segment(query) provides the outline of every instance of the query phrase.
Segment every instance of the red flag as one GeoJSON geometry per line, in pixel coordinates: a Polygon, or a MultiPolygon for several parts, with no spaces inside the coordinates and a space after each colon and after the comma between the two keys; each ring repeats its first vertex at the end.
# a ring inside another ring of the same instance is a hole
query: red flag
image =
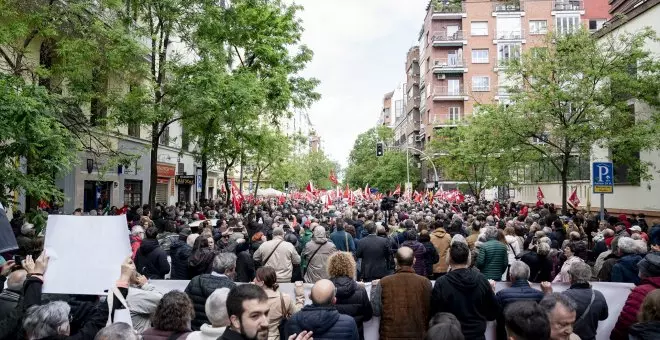
{"type": "Polygon", "coordinates": [[[365,187],[364,191],[364,195],[366,199],[369,199],[371,196],[371,191],[368,183],[365,187]]]}
{"type": "Polygon", "coordinates": [[[243,197],[239,189],[233,181],[231,181],[232,197],[232,202],[236,213],[238,213],[239,212],[243,201],[243,197]]]}
{"type": "Polygon", "coordinates": [[[528,209],[529,209],[527,205],[524,205],[521,209],[519,215],[523,216],[527,216],[528,214],[528,209]]]}
{"type": "Polygon", "coordinates": [[[499,217],[500,215],[500,204],[499,202],[495,202],[492,212],[493,215],[499,217]]]}
{"type": "Polygon", "coordinates": [[[335,185],[339,184],[335,174],[334,169],[331,169],[330,171],[329,178],[331,182],[335,185]]]}
{"type": "Polygon", "coordinates": [[[573,191],[569,198],[567,203],[573,208],[576,210],[580,203],[580,201],[577,195],[577,186],[573,191]]]}
{"type": "Polygon", "coordinates": [[[306,191],[312,193],[314,193],[314,189],[311,179],[308,183],[308,185],[306,187],[306,191]]]}
{"type": "Polygon", "coordinates": [[[278,202],[280,205],[285,204],[283,203],[287,200],[286,199],[285,195],[280,195],[279,200],[278,198],[278,202]]]}
{"type": "Polygon", "coordinates": [[[351,194],[351,192],[348,184],[346,184],[346,187],[343,193],[343,198],[348,198],[346,199],[350,198],[351,194]]]}
{"type": "Polygon", "coordinates": [[[401,193],[401,187],[399,183],[396,188],[392,194],[393,195],[400,195],[401,193]]]}
{"type": "Polygon", "coordinates": [[[544,195],[540,187],[541,186],[537,187],[537,200],[539,201],[543,201],[544,197],[544,195]]]}

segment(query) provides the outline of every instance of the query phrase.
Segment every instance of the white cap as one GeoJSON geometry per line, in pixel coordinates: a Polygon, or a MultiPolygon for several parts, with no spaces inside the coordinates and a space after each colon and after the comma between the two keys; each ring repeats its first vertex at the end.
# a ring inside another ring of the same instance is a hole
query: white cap
{"type": "Polygon", "coordinates": [[[629,229],[632,231],[641,232],[642,230],[640,226],[634,225],[636,226],[633,226],[629,229]]]}

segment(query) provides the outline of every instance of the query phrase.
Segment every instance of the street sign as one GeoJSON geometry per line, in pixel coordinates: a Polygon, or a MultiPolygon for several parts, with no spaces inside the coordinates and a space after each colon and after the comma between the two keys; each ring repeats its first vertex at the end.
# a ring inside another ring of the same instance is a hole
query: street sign
{"type": "Polygon", "coordinates": [[[196,170],[196,191],[197,193],[201,193],[203,189],[202,177],[202,168],[198,167],[196,170]]]}
{"type": "Polygon", "coordinates": [[[592,183],[593,193],[604,194],[613,194],[613,187],[614,183],[613,164],[610,162],[594,162],[592,165],[592,183]]]}

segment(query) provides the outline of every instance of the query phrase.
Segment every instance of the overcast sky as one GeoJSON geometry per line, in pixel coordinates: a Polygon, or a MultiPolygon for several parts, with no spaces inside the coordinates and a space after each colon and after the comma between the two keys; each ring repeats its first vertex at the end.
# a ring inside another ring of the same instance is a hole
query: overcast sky
{"type": "Polygon", "coordinates": [[[422,25],[428,0],[297,0],[305,9],[300,14],[304,25],[303,42],[314,51],[314,58],[304,75],[319,78],[322,83],[318,89],[323,98],[313,105],[309,112],[313,125],[322,138],[322,147],[328,155],[345,167],[349,153],[358,134],[367,130],[375,125],[382,106],[382,98],[385,93],[393,90],[399,82],[405,80],[405,59],[407,50],[416,44],[417,36],[422,25]]]}

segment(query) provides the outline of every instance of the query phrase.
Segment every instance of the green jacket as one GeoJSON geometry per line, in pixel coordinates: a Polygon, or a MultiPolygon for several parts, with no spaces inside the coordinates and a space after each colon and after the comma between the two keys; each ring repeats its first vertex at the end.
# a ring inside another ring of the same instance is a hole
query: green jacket
{"type": "MultiPolygon", "coordinates": [[[[307,243],[311,240],[313,235],[313,231],[309,229],[304,229],[304,233],[302,235],[298,244],[298,253],[301,254],[303,250],[304,250],[307,243]]],[[[303,259],[301,265],[302,268],[305,268],[307,264],[305,259],[303,259]]]]}
{"type": "Polygon", "coordinates": [[[487,279],[491,279],[497,281],[501,281],[502,277],[508,266],[508,258],[506,245],[496,240],[490,240],[480,245],[477,257],[476,266],[487,279]]]}

